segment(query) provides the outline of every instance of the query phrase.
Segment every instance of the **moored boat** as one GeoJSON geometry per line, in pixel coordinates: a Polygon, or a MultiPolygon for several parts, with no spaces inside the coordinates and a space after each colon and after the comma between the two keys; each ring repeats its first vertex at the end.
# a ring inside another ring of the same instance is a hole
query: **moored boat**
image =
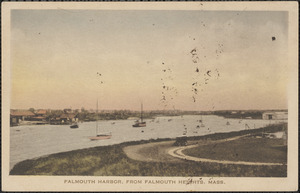
{"type": "Polygon", "coordinates": [[[146,122],[141,122],[138,120],[135,122],[136,123],[131,126],[135,127],[146,127],[146,122]]]}
{"type": "Polygon", "coordinates": [[[147,122],[143,121],[143,104],[141,104],[141,113],[140,120],[136,120],[134,124],[131,126],[136,127],[146,127],[146,123],[147,122]]]}
{"type": "Polygon", "coordinates": [[[99,140],[110,139],[112,137],[112,133],[111,132],[107,133],[98,133],[98,128],[99,130],[98,125],[98,99],[97,101],[97,108],[96,113],[97,117],[96,122],[96,136],[90,136],[89,139],[92,140],[99,140]]]}
{"type": "Polygon", "coordinates": [[[110,139],[112,136],[111,131],[110,133],[100,134],[95,135],[97,136],[92,136],[88,138],[91,140],[97,140],[110,139]]]}
{"type": "Polygon", "coordinates": [[[76,123],[73,124],[69,127],[73,129],[75,128],[79,128],[78,124],[76,123]]]}

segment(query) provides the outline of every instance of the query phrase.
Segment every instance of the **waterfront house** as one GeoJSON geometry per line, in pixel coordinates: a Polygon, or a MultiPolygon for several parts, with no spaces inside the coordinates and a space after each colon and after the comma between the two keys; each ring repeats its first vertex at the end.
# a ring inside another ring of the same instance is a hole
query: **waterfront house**
{"type": "Polygon", "coordinates": [[[78,114],[70,113],[63,113],[60,117],[60,122],[63,124],[68,124],[74,122],[78,122],[78,114]]]}
{"type": "Polygon", "coordinates": [[[47,113],[47,110],[40,109],[40,111],[39,109],[36,113],[35,112],[36,116],[46,117],[47,113]]]}
{"type": "Polygon", "coordinates": [[[42,109],[38,110],[35,114],[37,116],[33,117],[33,120],[38,121],[46,121],[47,115],[47,111],[42,109]]]}
{"type": "Polygon", "coordinates": [[[10,125],[13,126],[19,125],[20,122],[28,120],[32,120],[32,118],[36,115],[32,112],[27,110],[26,112],[25,110],[23,111],[11,110],[10,113],[10,125]]]}
{"type": "Polygon", "coordinates": [[[50,124],[55,125],[60,125],[61,123],[61,119],[59,117],[55,117],[53,118],[49,118],[49,120],[50,124]]]}
{"type": "Polygon", "coordinates": [[[274,112],[276,111],[271,111],[269,112],[264,112],[262,115],[262,119],[269,120],[287,120],[288,118],[288,112],[286,111],[274,112]]]}

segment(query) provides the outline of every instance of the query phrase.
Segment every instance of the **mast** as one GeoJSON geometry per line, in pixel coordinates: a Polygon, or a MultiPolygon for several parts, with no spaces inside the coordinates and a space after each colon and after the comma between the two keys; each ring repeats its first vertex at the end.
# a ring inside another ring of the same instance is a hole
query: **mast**
{"type": "Polygon", "coordinates": [[[143,104],[141,102],[141,122],[143,122],[143,113],[142,115],[143,111],[143,104]]]}
{"type": "Polygon", "coordinates": [[[98,132],[98,100],[97,98],[96,112],[96,136],[98,132]]]}

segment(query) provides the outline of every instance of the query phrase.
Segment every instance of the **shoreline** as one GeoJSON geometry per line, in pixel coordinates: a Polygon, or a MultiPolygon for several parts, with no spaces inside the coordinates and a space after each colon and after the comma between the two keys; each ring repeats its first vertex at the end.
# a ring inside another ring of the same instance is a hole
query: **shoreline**
{"type": "Polygon", "coordinates": [[[11,127],[10,132],[11,146],[10,150],[11,154],[10,165],[11,170],[16,163],[24,160],[37,158],[38,157],[57,153],[103,145],[119,144],[126,141],[134,141],[163,138],[170,138],[174,139],[182,135],[184,126],[184,124],[187,124],[188,128],[187,136],[201,135],[205,135],[214,133],[236,131],[245,129],[243,125],[249,124],[249,129],[258,128],[266,125],[270,123],[269,121],[257,120],[252,120],[241,122],[237,119],[229,120],[231,124],[226,126],[226,121],[223,117],[207,115],[209,116],[202,116],[206,126],[199,128],[197,120],[199,116],[188,115],[183,117],[161,117],[156,120],[151,120],[147,121],[147,127],[139,129],[131,126],[133,121],[128,120],[112,121],[99,121],[104,131],[111,131],[113,135],[111,140],[104,140],[96,142],[92,142],[86,138],[94,135],[96,123],[94,122],[85,122],[79,125],[79,129],[70,129],[68,125],[41,125],[11,127]],[[41,137],[39,138],[32,138],[33,135],[41,137]],[[57,142],[56,144],[52,142],[51,138],[57,142]],[[21,141],[19,138],[23,136],[21,141]]]}
{"type": "MultiPolygon", "coordinates": [[[[161,115],[145,117],[144,119],[147,120],[151,120],[149,121],[162,117],[170,117],[189,116],[197,116],[201,115],[205,116],[206,115],[222,117],[225,119],[233,119],[244,120],[242,119],[249,120],[263,120],[261,116],[253,116],[249,118],[250,117],[245,117],[245,115],[237,114],[220,114],[216,113],[212,114],[203,114],[199,113],[201,114],[175,114],[177,115],[171,114],[161,115]]],[[[71,121],[70,123],[57,124],[49,123],[49,121],[39,121],[25,120],[16,125],[11,125],[10,127],[26,126],[39,125],[71,125],[71,121]]],[[[127,118],[119,118],[99,119],[100,123],[102,121],[115,121],[134,120],[139,119],[139,117],[129,117],[127,118]]],[[[94,122],[97,120],[78,120],[78,123],[83,123],[94,122]]],[[[285,121],[284,119],[280,120],[282,119],[275,120],[275,119],[271,121],[279,121],[277,122],[285,121]]]]}
{"type": "MultiPolygon", "coordinates": [[[[175,138],[161,138],[157,139],[144,140],[125,142],[118,144],[79,149],[65,152],[56,153],[30,159],[25,160],[17,163],[10,171],[10,175],[43,175],[43,172],[38,172],[38,174],[33,174],[27,173],[27,170],[33,169],[33,171],[40,169],[39,164],[44,162],[51,165],[53,163],[47,162],[50,160],[62,159],[67,160],[72,160],[72,156],[77,155],[81,157],[81,158],[85,160],[86,152],[94,152],[98,153],[98,151],[102,151],[107,152],[113,149],[117,149],[116,155],[112,155],[115,157],[120,157],[121,160],[125,158],[126,162],[131,162],[124,152],[123,153],[123,148],[134,145],[149,144],[156,142],[168,142],[172,143],[175,142],[175,138]]],[[[262,128],[255,129],[249,130],[236,131],[225,133],[216,133],[200,136],[195,136],[187,137],[188,144],[192,144],[199,140],[219,140],[242,135],[251,134],[261,135],[263,133],[272,133],[276,132],[281,131],[283,127],[286,127],[286,124],[279,124],[277,125],[272,125],[262,128]]],[[[112,164],[117,160],[111,159],[111,163],[107,162],[108,165],[112,164]]],[[[64,167],[68,167],[68,162],[66,162],[64,167]]],[[[57,170],[51,175],[56,175],[57,170]]],[[[68,173],[63,175],[73,175],[68,173]]],[[[102,158],[105,159],[110,159],[108,158],[102,158]]]]}

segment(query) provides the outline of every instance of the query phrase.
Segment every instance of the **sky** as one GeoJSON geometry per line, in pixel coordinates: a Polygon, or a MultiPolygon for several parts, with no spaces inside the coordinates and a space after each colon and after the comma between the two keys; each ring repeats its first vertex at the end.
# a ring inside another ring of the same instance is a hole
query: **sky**
{"type": "Polygon", "coordinates": [[[61,109],[66,108],[79,109],[83,107],[87,109],[95,109],[98,98],[100,109],[120,109],[138,110],[142,102],[145,110],[169,110],[173,109],[188,110],[220,110],[277,109],[287,109],[288,61],[288,12],[264,11],[196,11],[157,10],[153,11],[123,10],[12,10],[11,15],[11,109],[18,109],[61,109]]]}

